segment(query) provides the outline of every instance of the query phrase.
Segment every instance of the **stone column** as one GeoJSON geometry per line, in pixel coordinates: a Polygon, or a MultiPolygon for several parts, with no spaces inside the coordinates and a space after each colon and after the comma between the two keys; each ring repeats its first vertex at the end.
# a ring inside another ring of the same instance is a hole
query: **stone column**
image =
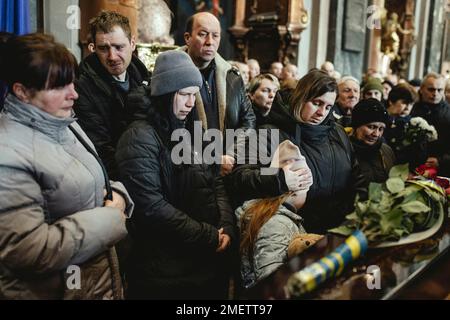
{"type": "Polygon", "coordinates": [[[381,23],[381,16],[384,9],[385,1],[383,0],[373,0],[372,4],[375,11],[370,11],[371,16],[369,18],[367,27],[369,32],[368,59],[368,64],[367,69],[372,69],[377,71],[375,72],[381,72],[381,54],[382,56],[381,47],[381,38],[382,34],[381,23]]]}

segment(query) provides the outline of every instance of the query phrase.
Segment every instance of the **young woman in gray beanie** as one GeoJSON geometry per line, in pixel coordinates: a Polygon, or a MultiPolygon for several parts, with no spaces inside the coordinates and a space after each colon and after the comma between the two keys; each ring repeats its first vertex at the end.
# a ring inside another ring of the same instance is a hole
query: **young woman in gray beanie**
{"type": "MultiPolygon", "coordinates": [[[[226,194],[220,180],[216,180],[212,166],[204,164],[188,164],[174,165],[171,156],[172,149],[177,142],[170,141],[173,131],[184,128],[186,118],[195,105],[195,97],[202,85],[202,78],[198,69],[187,54],[181,51],[168,51],[158,55],[151,81],[151,109],[146,120],[137,121],[126,131],[119,141],[116,156],[121,179],[129,191],[136,204],[135,213],[129,229],[133,242],[126,270],[126,278],[128,282],[127,298],[134,299],[223,299],[227,297],[228,279],[224,261],[231,244],[235,242],[233,212],[229,206],[226,194]]],[[[180,131],[186,135],[188,131],[180,131]]]]}

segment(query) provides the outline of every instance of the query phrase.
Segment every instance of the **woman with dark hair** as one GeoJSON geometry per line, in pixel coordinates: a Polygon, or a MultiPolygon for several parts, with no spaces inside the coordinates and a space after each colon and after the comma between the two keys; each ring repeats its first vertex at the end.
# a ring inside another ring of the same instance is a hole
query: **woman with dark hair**
{"type": "Polygon", "coordinates": [[[187,54],[181,51],[167,51],[158,55],[151,81],[151,108],[147,119],[133,123],[119,141],[116,156],[121,178],[136,203],[136,208],[130,231],[133,242],[126,271],[129,286],[127,297],[133,299],[227,299],[228,281],[226,254],[235,241],[234,236],[235,225],[233,213],[229,206],[225,190],[212,165],[206,165],[186,143],[183,158],[187,156],[194,164],[187,163],[178,158],[179,154],[173,151],[176,142],[170,140],[173,133],[182,136],[189,134],[185,127],[185,119],[195,106],[195,97],[202,85],[202,77],[198,69],[187,54]]]}
{"type": "Polygon", "coordinates": [[[417,95],[412,86],[406,83],[395,86],[390,92],[387,101],[387,111],[390,117],[389,122],[384,133],[384,137],[387,144],[391,147],[395,154],[397,163],[401,164],[406,163],[410,163],[410,170],[414,171],[416,167],[424,163],[427,159],[428,149],[428,145],[426,137],[422,137],[415,142],[407,146],[403,145],[404,138],[412,117],[410,115],[413,105],[417,100],[417,95]]]}
{"type": "Polygon", "coordinates": [[[351,212],[357,188],[366,186],[366,182],[360,171],[354,152],[348,137],[342,127],[336,123],[330,115],[330,111],[335,103],[337,92],[337,81],[324,72],[314,68],[300,80],[291,97],[289,111],[274,104],[272,111],[272,124],[267,128],[280,129],[280,141],[289,140],[298,146],[312,172],[313,184],[309,190],[307,200],[301,211],[305,229],[309,232],[324,233],[330,228],[337,226],[342,223],[346,214],[351,212]]]}
{"type": "Polygon", "coordinates": [[[77,66],[76,58],[62,45],[54,41],[53,37],[41,34],[31,34],[10,39],[0,53],[2,61],[8,61],[3,66],[2,78],[11,89],[0,117],[0,245],[0,299],[121,299],[123,295],[116,254],[113,245],[126,236],[125,219],[127,214],[131,214],[133,204],[122,184],[110,182],[91,142],[75,121],[72,109],[74,101],[78,98],[73,82],[77,66]]]}
{"type": "Polygon", "coordinates": [[[382,183],[386,181],[389,175],[389,171],[395,163],[395,156],[392,150],[387,144],[383,142],[383,133],[389,123],[389,117],[382,103],[376,99],[370,98],[371,99],[362,100],[356,105],[352,113],[352,125],[353,131],[350,139],[354,148],[356,157],[360,165],[362,174],[365,176],[368,182],[373,182],[382,183]]]}
{"type": "MultiPolygon", "coordinates": [[[[303,225],[308,232],[319,233],[325,233],[328,229],[339,225],[344,219],[345,215],[352,210],[356,191],[365,192],[366,181],[362,175],[349,139],[343,128],[335,122],[330,112],[336,98],[337,92],[336,80],[323,71],[313,69],[300,80],[291,97],[289,110],[279,103],[274,103],[268,117],[268,125],[263,125],[261,129],[268,129],[267,137],[271,137],[272,133],[279,134],[279,141],[289,140],[299,147],[301,153],[306,159],[309,170],[302,169],[294,171],[283,168],[273,175],[263,175],[261,169],[250,165],[238,166],[226,180],[228,189],[236,203],[251,199],[279,196],[291,190],[295,187],[304,188],[312,173],[313,184],[309,190],[307,200],[301,211],[304,221],[303,225]]],[[[266,146],[272,145],[270,140],[266,146]]]]}

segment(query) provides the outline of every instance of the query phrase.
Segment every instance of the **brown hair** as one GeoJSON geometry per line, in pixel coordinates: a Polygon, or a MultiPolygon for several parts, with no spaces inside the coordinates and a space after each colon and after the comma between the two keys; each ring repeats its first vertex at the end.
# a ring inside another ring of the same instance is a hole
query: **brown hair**
{"type": "Polygon", "coordinates": [[[114,11],[110,11],[102,10],[99,15],[91,19],[89,22],[91,40],[94,44],[96,39],[96,34],[99,32],[108,33],[112,32],[114,27],[117,26],[121,27],[128,39],[131,41],[132,36],[131,35],[131,29],[130,24],[128,18],[114,11]]]}
{"type": "Polygon", "coordinates": [[[301,119],[300,115],[302,107],[305,103],[323,95],[324,94],[330,92],[337,92],[337,84],[334,78],[329,76],[326,72],[316,69],[311,69],[305,76],[299,80],[295,89],[292,94],[290,101],[292,115],[298,120],[301,119]]]}
{"type": "Polygon", "coordinates": [[[13,37],[8,41],[6,46],[0,52],[1,58],[5,62],[3,66],[4,72],[3,80],[10,86],[16,83],[20,83],[29,89],[38,91],[43,90],[47,90],[62,87],[73,82],[76,76],[78,65],[75,57],[65,46],[59,43],[55,42],[53,36],[39,33],[35,33],[21,36],[13,37]]]}
{"type": "Polygon", "coordinates": [[[292,191],[281,196],[273,198],[267,198],[258,200],[246,209],[241,219],[241,235],[240,250],[241,254],[246,254],[252,258],[254,245],[258,234],[263,225],[273,217],[277,212],[280,206],[292,193],[292,191]]]}
{"type": "Polygon", "coordinates": [[[417,93],[411,85],[407,83],[402,83],[392,88],[392,89],[389,93],[387,101],[392,103],[396,103],[399,100],[405,100],[409,105],[409,103],[413,103],[417,101],[418,97],[417,93]]]}

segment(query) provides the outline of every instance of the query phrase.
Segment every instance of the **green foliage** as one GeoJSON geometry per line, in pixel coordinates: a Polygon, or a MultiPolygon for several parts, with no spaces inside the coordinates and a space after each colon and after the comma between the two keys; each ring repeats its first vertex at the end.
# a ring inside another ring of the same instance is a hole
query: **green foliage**
{"type": "Polygon", "coordinates": [[[400,165],[392,168],[389,174],[389,178],[384,184],[372,183],[369,186],[369,198],[365,201],[360,201],[359,197],[355,201],[355,211],[347,216],[344,225],[328,231],[346,236],[358,229],[364,232],[369,242],[374,243],[386,241],[395,241],[416,231],[420,231],[431,227],[444,209],[444,204],[446,200],[445,193],[429,181],[425,181],[407,180],[408,176],[408,165],[400,165]]]}

